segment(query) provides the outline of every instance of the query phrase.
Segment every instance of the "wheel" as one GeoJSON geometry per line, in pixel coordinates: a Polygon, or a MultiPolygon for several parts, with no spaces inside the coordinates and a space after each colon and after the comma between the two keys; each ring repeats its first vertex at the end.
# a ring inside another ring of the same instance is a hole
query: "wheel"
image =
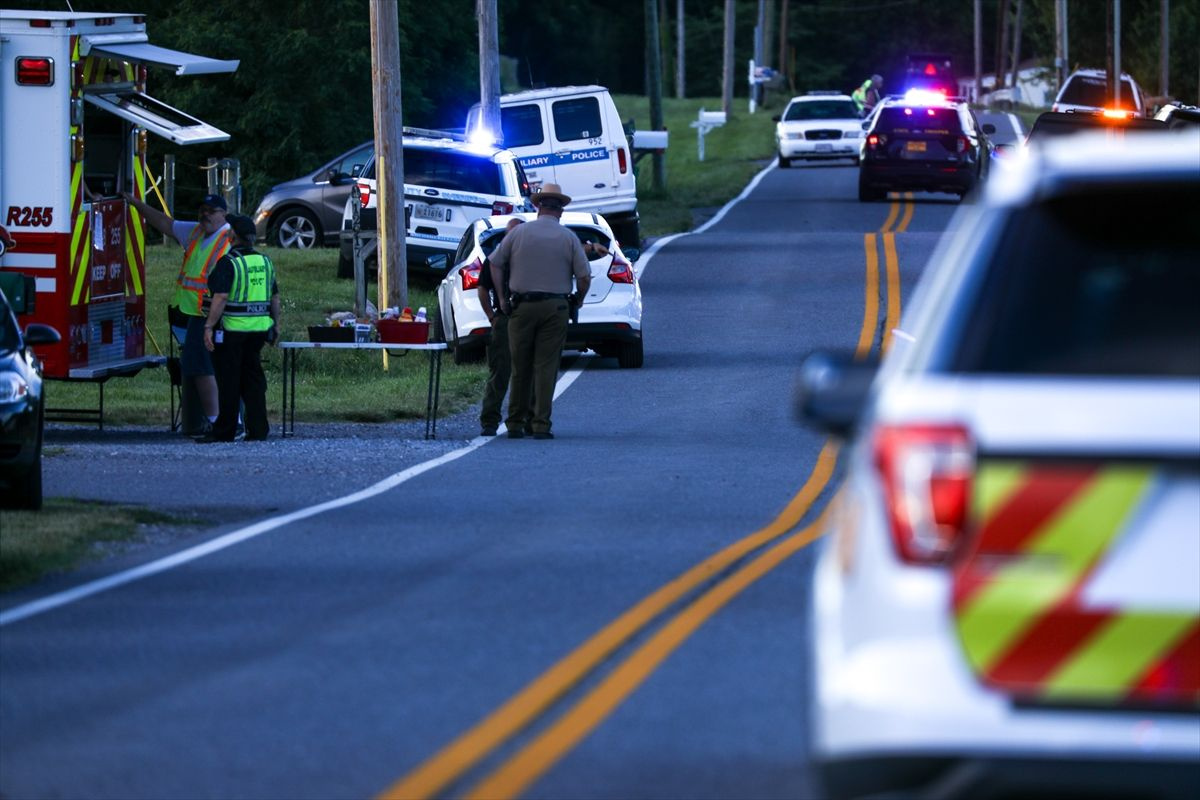
{"type": "Polygon", "coordinates": [[[38,432],[35,447],[35,455],[28,472],[24,477],[13,482],[10,488],[0,496],[0,507],[36,511],[43,507],[43,488],[41,456],[43,447],[44,409],[39,409],[38,432]]]}
{"type": "Polygon", "coordinates": [[[617,356],[618,362],[618,366],[623,369],[630,368],[641,368],[643,365],[644,357],[643,340],[640,338],[633,342],[622,342],[619,346],[617,356]]]}
{"type": "Polygon", "coordinates": [[[286,211],[272,227],[272,231],[269,237],[269,242],[283,248],[310,249],[319,245],[322,239],[322,234],[319,223],[309,212],[299,208],[286,211]]]}
{"type": "Polygon", "coordinates": [[[785,157],[780,154],[777,159],[778,165],[781,168],[789,168],[791,165],[791,159],[785,157]]]}

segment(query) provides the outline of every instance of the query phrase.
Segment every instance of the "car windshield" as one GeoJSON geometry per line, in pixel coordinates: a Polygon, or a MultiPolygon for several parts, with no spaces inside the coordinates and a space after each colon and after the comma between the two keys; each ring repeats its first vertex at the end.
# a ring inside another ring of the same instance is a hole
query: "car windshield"
{"type": "Polygon", "coordinates": [[[1173,187],[1097,187],[1030,207],[1015,215],[1004,233],[982,286],[951,369],[962,372],[1126,376],[1200,376],[1200,340],[1196,325],[1196,300],[1200,293],[1200,200],[1192,184],[1173,187]]]}
{"type": "Polygon", "coordinates": [[[876,125],[877,129],[886,132],[941,134],[958,133],[961,129],[957,113],[954,109],[916,106],[896,106],[883,109],[876,125]]]}
{"type": "Polygon", "coordinates": [[[7,300],[1,291],[0,293],[0,351],[6,352],[16,350],[20,344],[19,329],[7,300]]]}
{"type": "MultiPolygon", "coordinates": [[[[1110,105],[1107,89],[1107,81],[1105,77],[1076,75],[1065,86],[1057,102],[1065,104],[1102,108],[1110,105]]],[[[1130,81],[1126,79],[1121,80],[1122,105],[1129,106],[1134,96],[1134,90],[1130,81]]]]}
{"type": "Polygon", "coordinates": [[[857,119],[859,115],[857,107],[852,101],[838,100],[823,100],[821,101],[809,101],[797,102],[789,104],[782,121],[820,120],[827,119],[857,119]]]}

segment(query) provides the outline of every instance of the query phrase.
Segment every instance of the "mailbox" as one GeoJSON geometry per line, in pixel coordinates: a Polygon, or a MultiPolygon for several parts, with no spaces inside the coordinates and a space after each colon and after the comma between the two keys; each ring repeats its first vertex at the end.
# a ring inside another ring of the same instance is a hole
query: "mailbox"
{"type": "Polygon", "coordinates": [[[633,137],[633,148],[636,150],[665,150],[668,146],[668,131],[643,131],[639,130],[634,132],[633,137]]]}
{"type": "Polygon", "coordinates": [[[723,111],[706,111],[702,109],[699,112],[698,122],[703,125],[710,126],[720,126],[726,124],[726,113],[723,111]]]}

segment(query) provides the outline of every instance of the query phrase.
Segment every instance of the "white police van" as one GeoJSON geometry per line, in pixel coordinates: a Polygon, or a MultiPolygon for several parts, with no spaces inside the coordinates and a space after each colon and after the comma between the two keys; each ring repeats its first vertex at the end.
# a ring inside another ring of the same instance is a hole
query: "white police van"
{"type": "MultiPolygon", "coordinates": [[[[516,154],[534,190],[544,183],[557,182],[572,199],[570,210],[599,213],[604,216],[625,248],[638,248],[640,239],[635,178],[631,148],[614,101],[606,88],[597,85],[542,88],[502,95],[500,99],[503,140],[500,145],[516,154]]],[[[478,103],[469,110],[466,128],[468,136],[474,136],[480,129],[480,109],[478,103]]]]}

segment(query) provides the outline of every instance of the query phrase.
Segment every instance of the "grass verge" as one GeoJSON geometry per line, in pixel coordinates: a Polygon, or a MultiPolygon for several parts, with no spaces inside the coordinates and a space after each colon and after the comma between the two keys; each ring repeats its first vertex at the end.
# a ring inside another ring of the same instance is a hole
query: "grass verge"
{"type": "Polygon", "coordinates": [[[107,545],[139,542],[146,525],[182,526],[197,524],[197,520],[178,517],[144,508],[64,499],[48,499],[40,512],[0,511],[0,591],[7,591],[32,582],[50,572],[67,570],[103,552],[107,545]]]}

